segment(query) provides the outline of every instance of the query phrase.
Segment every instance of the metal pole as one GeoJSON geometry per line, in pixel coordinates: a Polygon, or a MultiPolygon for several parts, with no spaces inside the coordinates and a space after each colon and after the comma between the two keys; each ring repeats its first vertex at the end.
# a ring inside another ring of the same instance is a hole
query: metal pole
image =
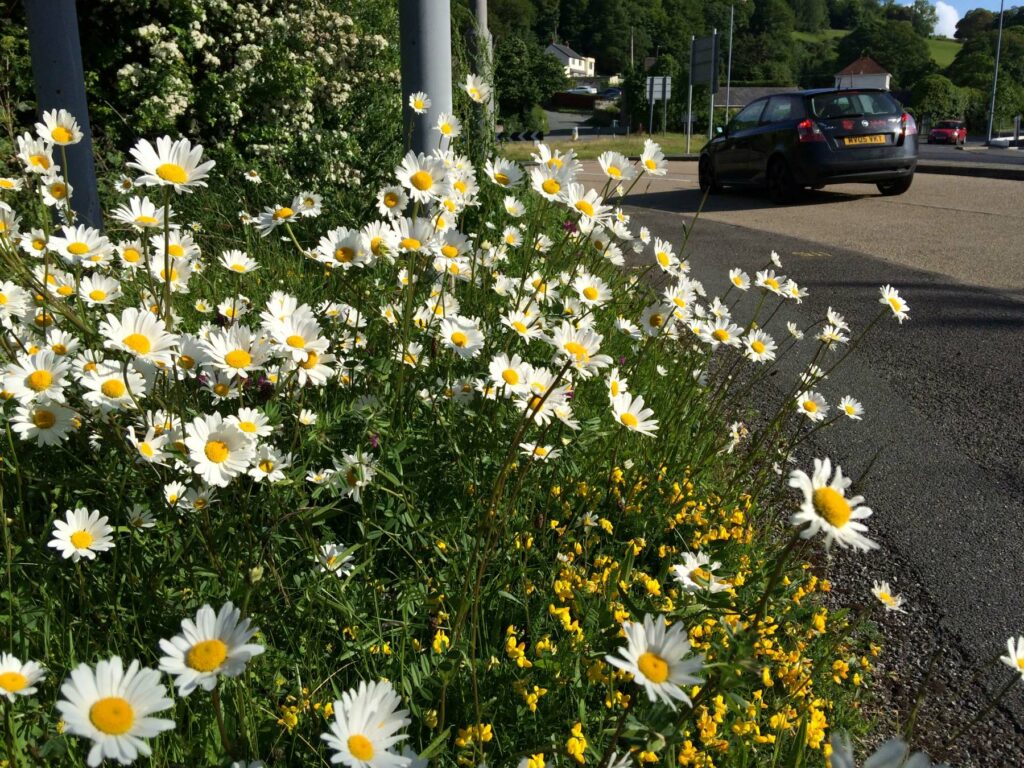
{"type": "Polygon", "coordinates": [[[649,108],[649,115],[648,134],[653,135],[654,96],[654,80],[649,76],[647,80],[647,85],[649,108]]]}
{"type": "MultiPolygon", "coordinates": [[[[476,73],[493,85],[493,58],[492,41],[488,25],[488,0],[470,0],[470,5],[475,15],[475,24],[471,31],[470,38],[470,44],[476,68],[476,73]]],[[[493,111],[493,88],[491,98],[484,105],[484,120],[485,128],[489,127],[491,115],[493,111]]]]}
{"type": "Polygon", "coordinates": [[[688,75],[688,93],[687,116],[687,135],[686,154],[690,155],[691,145],[692,117],[692,100],[693,88],[692,81],[693,59],[693,52],[694,36],[691,36],[690,59],[690,65],[688,75]]]}
{"type": "MultiPolygon", "coordinates": [[[[440,113],[452,113],[452,64],[451,59],[450,0],[399,0],[399,25],[404,132],[411,149],[425,154],[439,146],[438,134],[433,129],[440,113]],[[408,94],[423,90],[429,97],[433,106],[423,115],[416,115],[407,103],[408,94]]],[[[440,146],[447,148],[448,139],[441,139],[440,146]]]]}
{"type": "Polygon", "coordinates": [[[662,106],[662,132],[664,135],[667,131],[667,120],[668,100],[666,90],[667,92],[667,79],[662,79],[662,92],[661,96],[662,106]]]}
{"type": "Polygon", "coordinates": [[[710,95],[709,110],[708,141],[710,142],[713,135],[713,117],[714,107],[715,85],[717,81],[717,65],[718,61],[717,56],[718,51],[717,44],[717,29],[713,29],[712,36],[714,40],[712,48],[713,52],[712,68],[713,67],[711,82],[709,84],[710,95]]]}
{"type": "Polygon", "coordinates": [[[987,130],[987,143],[991,143],[992,138],[994,114],[997,90],[998,74],[1003,26],[1003,14],[1004,0],[1001,0],[997,43],[991,99],[987,130]]]}
{"type": "Polygon", "coordinates": [[[83,134],[82,141],[67,147],[68,168],[62,168],[62,173],[74,189],[73,208],[79,219],[89,226],[102,228],[102,220],[92,150],[92,142],[86,95],[76,10],[74,0],[24,0],[29,37],[31,61],[38,112],[63,108],[68,110],[77,120],[83,134]]]}
{"type": "Polygon", "coordinates": [[[731,93],[731,68],[732,56],[733,36],[734,14],[734,5],[730,3],[730,16],[729,39],[728,59],[727,70],[727,82],[725,106],[726,112],[726,119],[728,119],[728,112],[731,103],[730,99],[731,93]]]}

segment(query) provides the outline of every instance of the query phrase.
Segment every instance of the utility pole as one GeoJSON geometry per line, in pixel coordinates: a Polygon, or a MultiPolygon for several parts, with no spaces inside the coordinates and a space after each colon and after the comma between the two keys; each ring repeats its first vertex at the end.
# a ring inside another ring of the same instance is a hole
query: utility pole
{"type": "Polygon", "coordinates": [[[729,37],[728,52],[727,75],[727,81],[725,105],[725,119],[728,121],[731,91],[731,72],[734,22],[734,4],[730,3],[730,16],[729,37]]]}
{"type": "Polygon", "coordinates": [[[74,210],[80,220],[89,226],[102,228],[102,220],[92,150],[92,141],[85,87],[75,0],[24,0],[30,45],[30,53],[38,112],[64,108],[75,117],[83,134],[81,141],[66,148],[69,168],[61,168],[65,178],[74,189],[72,201],[74,210]]]}
{"type": "MultiPolygon", "coordinates": [[[[417,152],[428,153],[439,146],[438,133],[434,130],[439,114],[452,112],[451,12],[450,0],[399,0],[399,26],[404,133],[411,149],[417,152]],[[432,102],[431,108],[423,115],[416,115],[407,103],[408,95],[418,91],[426,92],[432,102]]],[[[447,149],[448,139],[442,139],[439,145],[447,149]]]]}
{"type": "Polygon", "coordinates": [[[492,40],[489,30],[488,21],[488,0],[470,0],[470,6],[475,18],[475,24],[470,33],[470,49],[475,66],[477,74],[485,79],[492,87],[491,98],[483,106],[485,128],[489,127],[493,106],[493,73],[494,75],[492,40]]]}
{"type": "Polygon", "coordinates": [[[995,59],[992,90],[987,130],[987,143],[991,144],[993,129],[993,124],[996,98],[1002,34],[1003,29],[1004,7],[1004,0],[1001,0],[997,41],[997,49],[995,59]]]}

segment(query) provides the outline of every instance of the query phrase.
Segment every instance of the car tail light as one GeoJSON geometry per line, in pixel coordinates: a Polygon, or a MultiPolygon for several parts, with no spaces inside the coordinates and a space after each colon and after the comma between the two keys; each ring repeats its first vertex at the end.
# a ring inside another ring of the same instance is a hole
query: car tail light
{"type": "Polygon", "coordinates": [[[797,124],[798,139],[800,143],[817,142],[825,142],[825,137],[818,125],[813,121],[809,119],[805,119],[797,124]]]}
{"type": "Polygon", "coordinates": [[[907,113],[903,113],[901,117],[901,130],[904,135],[916,135],[918,132],[916,123],[913,117],[907,113]]]}

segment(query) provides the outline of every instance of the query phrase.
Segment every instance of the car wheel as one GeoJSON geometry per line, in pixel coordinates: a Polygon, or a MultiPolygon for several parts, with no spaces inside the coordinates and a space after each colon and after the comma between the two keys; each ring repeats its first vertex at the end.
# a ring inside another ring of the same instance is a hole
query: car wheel
{"type": "Polygon", "coordinates": [[[700,158],[698,172],[699,187],[702,193],[713,194],[720,192],[722,188],[715,179],[712,164],[709,156],[705,155],[700,158]]]}
{"type": "Polygon", "coordinates": [[[770,198],[776,204],[790,203],[796,199],[799,189],[785,160],[780,157],[776,157],[770,162],[767,172],[767,186],[770,198]]]}
{"type": "Polygon", "coordinates": [[[911,186],[913,179],[913,174],[905,177],[885,182],[880,182],[876,185],[880,193],[884,196],[895,196],[900,195],[908,191],[911,186]]]}

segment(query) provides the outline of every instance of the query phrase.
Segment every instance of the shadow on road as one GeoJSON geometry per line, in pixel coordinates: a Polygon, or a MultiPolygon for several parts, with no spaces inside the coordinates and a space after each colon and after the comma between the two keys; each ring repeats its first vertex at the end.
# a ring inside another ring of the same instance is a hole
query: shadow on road
{"type": "MultiPolygon", "coordinates": [[[[794,207],[842,203],[881,195],[873,194],[854,194],[823,190],[808,190],[803,193],[793,202],[782,205],[774,203],[770,200],[765,190],[753,189],[731,189],[708,196],[703,210],[710,212],[770,209],[780,207],[794,207]]],[[[700,206],[704,195],[698,188],[664,191],[628,195],[622,204],[677,213],[694,213],[700,206]]]]}
{"type": "MultiPolygon", "coordinates": [[[[914,306],[927,307],[928,312],[913,312],[913,327],[924,326],[962,328],[972,327],[984,329],[1013,328],[1024,327],[1024,291],[999,291],[955,282],[937,275],[935,281],[900,281],[898,287],[902,295],[914,297],[914,306]]],[[[879,283],[887,278],[880,273],[877,280],[813,280],[814,289],[822,291],[847,291],[856,299],[877,299],[879,283]]]]}

